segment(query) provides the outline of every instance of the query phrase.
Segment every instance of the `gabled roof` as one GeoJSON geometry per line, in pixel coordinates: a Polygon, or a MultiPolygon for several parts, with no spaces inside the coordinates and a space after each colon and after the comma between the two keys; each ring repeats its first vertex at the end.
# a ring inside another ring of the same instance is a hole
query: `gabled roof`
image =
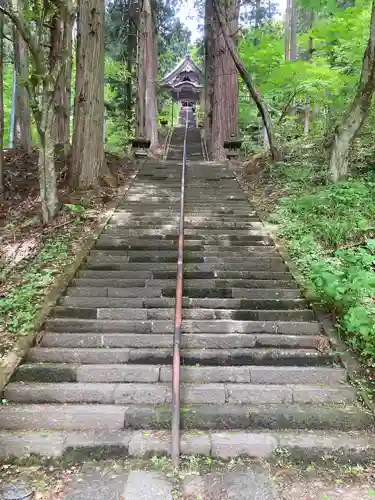
{"type": "Polygon", "coordinates": [[[199,77],[203,77],[203,72],[195,63],[191,58],[190,55],[187,55],[177,64],[175,68],[166,75],[164,77],[162,80],[162,85],[167,85],[171,83],[179,73],[186,72],[196,72],[199,77]]]}

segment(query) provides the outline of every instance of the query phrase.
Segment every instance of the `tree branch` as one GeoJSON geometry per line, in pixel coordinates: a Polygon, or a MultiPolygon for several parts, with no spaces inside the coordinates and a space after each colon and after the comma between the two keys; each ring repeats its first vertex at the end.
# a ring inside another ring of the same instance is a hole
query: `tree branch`
{"type": "Polygon", "coordinates": [[[19,12],[16,14],[15,12],[5,9],[0,3],[0,12],[7,16],[14,25],[27,45],[34,60],[36,69],[38,73],[43,74],[45,68],[42,61],[40,57],[40,50],[38,42],[35,36],[31,32],[24,21],[22,14],[19,12]]]}
{"type": "Polygon", "coordinates": [[[265,102],[262,95],[254,84],[250,75],[244,66],[235,44],[230,35],[226,22],[225,17],[217,0],[213,0],[213,7],[220,25],[223,36],[227,47],[232,57],[236,67],[259,111],[266,129],[272,157],[275,161],[281,159],[281,154],[278,148],[276,138],[273,129],[272,121],[265,102]]]}

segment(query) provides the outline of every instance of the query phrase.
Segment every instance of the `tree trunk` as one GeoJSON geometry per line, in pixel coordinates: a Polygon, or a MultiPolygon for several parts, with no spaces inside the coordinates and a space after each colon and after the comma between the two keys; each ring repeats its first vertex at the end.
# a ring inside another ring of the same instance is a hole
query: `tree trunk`
{"type": "Polygon", "coordinates": [[[98,185],[100,176],[104,170],[104,153],[103,134],[104,112],[104,0],[79,0],[78,7],[76,79],[72,157],[73,187],[83,189],[98,185]]]}
{"type": "MultiPolygon", "coordinates": [[[[311,106],[310,97],[307,95],[305,107],[304,122],[304,134],[306,138],[309,134],[310,126],[311,115],[312,116],[311,110],[311,106]]],[[[309,35],[308,46],[308,59],[311,64],[313,50],[313,37],[309,35]]],[[[310,31],[312,29],[314,21],[314,12],[312,11],[307,13],[310,31]]]]}
{"type": "Polygon", "coordinates": [[[133,107],[133,77],[134,55],[136,47],[135,40],[136,40],[132,22],[129,19],[127,27],[128,37],[126,60],[127,75],[125,84],[126,88],[125,93],[125,116],[128,133],[131,134],[132,129],[133,107]]]}
{"type": "MultiPolygon", "coordinates": [[[[15,27],[13,27],[14,62],[16,71],[17,84],[16,89],[15,123],[14,138],[14,143],[16,147],[20,147],[26,151],[31,152],[32,146],[31,129],[30,108],[29,97],[25,85],[28,80],[29,73],[28,68],[28,49],[26,43],[15,27]]],[[[13,0],[13,7],[16,11],[24,9],[22,0],[13,0]]]]}
{"type": "MultiPolygon", "coordinates": [[[[214,23],[214,60],[213,62],[214,72],[212,110],[212,144],[211,149],[213,160],[221,160],[225,159],[224,141],[228,139],[233,135],[237,135],[238,131],[238,74],[235,62],[232,56],[217,18],[217,14],[216,7],[219,0],[215,0],[214,4],[215,8],[214,23]]],[[[225,5],[225,10],[221,10],[223,22],[227,31],[227,35],[236,51],[234,39],[238,26],[239,6],[238,0],[229,0],[225,5]]]]}
{"type": "Polygon", "coordinates": [[[286,61],[290,60],[290,52],[291,54],[290,48],[291,34],[290,30],[291,24],[291,4],[292,0],[287,0],[286,8],[285,13],[285,18],[284,27],[285,31],[284,40],[284,57],[286,61]]]}
{"type": "Polygon", "coordinates": [[[64,145],[64,151],[66,155],[68,151],[69,137],[70,107],[71,68],[72,40],[72,28],[73,20],[71,15],[66,12],[55,16],[53,23],[53,27],[51,31],[51,58],[58,57],[59,52],[66,52],[66,60],[56,83],[56,89],[54,97],[54,111],[55,113],[53,127],[53,135],[55,143],[59,143],[64,145]]]}
{"type": "Polygon", "coordinates": [[[271,118],[268,111],[267,106],[262,96],[254,84],[252,78],[245,68],[239,55],[236,47],[231,37],[226,24],[224,16],[216,0],[215,0],[214,5],[215,11],[224,36],[225,41],[238,71],[248,89],[250,94],[256,105],[260,114],[264,125],[267,131],[268,139],[272,158],[276,161],[281,158],[281,154],[277,145],[276,137],[274,132],[271,118]]]}
{"type": "Polygon", "coordinates": [[[3,82],[4,72],[4,42],[3,38],[4,32],[4,15],[0,12],[0,199],[3,199],[4,195],[5,188],[4,177],[4,162],[3,147],[4,125],[4,86],[3,82]]]}
{"type": "Polygon", "coordinates": [[[343,122],[337,129],[334,137],[330,160],[330,175],[333,182],[337,182],[346,177],[348,170],[348,156],[350,147],[353,140],[360,130],[369,112],[375,88],[375,0],[372,1],[372,12],[370,28],[370,34],[366,50],[364,55],[360,79],[356,95],[343,122]]]}
{"type": "Polygon", "coordinates": [[[214,57],[213,53],[214,49],[214,33],[213,24],[214,20],[213,17],[214,13],[212,0],[206,0],[205,9],[205,78],[204,93],[205,91],[204,100],[204,129],[205,139],[209,150],[211,151],[212,123],[212,101],[213,97],[214,67],[214,57]]]}
{"type": "Polygon", "coordinates": [[[145,120],[146,128],[146,138],[151,140],[150,148],[154,149],[158,147],[158,142],[157,119],[158,114],[157,109],[156,83],[157,77],[157,40],[155,34],[155,28],[150,0],[144,0],[143,8],[145,17],[146,35],[145,60],[146,76],[146,90],[145,94],[146,112],[145,120]]]}
{"type": "Polygon", "coordinates": [[[290,60],[292,61],[296,61],[297,59],[297,4],[296,6],[297,0],[291,0],[290,23],[290,60]]]}
{"type": "Polygon", "coordinates": [[[57,214],[59,207],[55,166],[54,153],[53,120],[53,111],[51,106],[49,93],[45,91],[42,99],[41,120],[38,128],[40,143],[38,159],[38,171],[42,212],[43,222],[47,225],[57,214]]]}
{"type": "Polygon", "coordinates": [[[138,13],[139,17],[139,22],[138,41],[137,45],[138,51],[137,78],[138,87],[137,98],[137,114],[136,133],[138,137],[142,136],[145,137],[146,130],[145,115],[146,91],[146,73],[145,69],[146,61],[145,57],[147,44],[147,29],[143,6],[143,3],[138,13]]]}

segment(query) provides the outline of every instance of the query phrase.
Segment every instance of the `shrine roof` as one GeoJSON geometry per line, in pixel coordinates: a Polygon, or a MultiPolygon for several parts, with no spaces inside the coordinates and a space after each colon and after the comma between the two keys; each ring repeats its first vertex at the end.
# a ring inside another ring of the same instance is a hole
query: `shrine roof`
{"type": "MultiPolygon", "coordinates": [[[[187,55],[162,79],[162,84],[165,86],[173,86],[171,87],[178,86],[179,82],[177,83],[175,80],[180,74],[185,72],[190,73],[195,73],[198,81],[201,82],[203,77],[203,73],[196,63],[191,59],[190,55],[187,55]]],[[[184,82],[192,85],[196,87],[200,87],[200,84],[195,84],[192,82],[184,82]]]]}

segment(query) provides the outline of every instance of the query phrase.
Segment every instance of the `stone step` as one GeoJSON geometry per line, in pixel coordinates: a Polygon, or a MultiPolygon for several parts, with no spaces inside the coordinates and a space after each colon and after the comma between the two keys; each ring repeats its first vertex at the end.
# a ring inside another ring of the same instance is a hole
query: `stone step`
{"type": "Polygon", "coordinates": [[[121,287],[113,287],[91,286],[70,286],[66,292],[67,297],[74,302],[74,299],[91,297],[100,298],[106,297],[113,298],[119,297],[128,298],[139,298],[162,297],[162,288],[158,287],[145,287],[143,283],[143,286],[123,288],[121,287]]]}
{"type": "MultiPolygon", "coordinates": [[[[223,256],[208,255],[203,253],[188,254],[184,255],[184,267],[186,268],[190,263],[205,264],[213,265],[212,267],[223,269],[237,269],[237,266],[242,264],[242,269],[247,270],[257,269],[283,271],[287,269],[280,256],[260,256],[254,257],[250,255],[246,257],[233,255],[227,257],[223,256]]],[[[159,270],[159,266],[155,266],[154,263],[166,264],[161,269],[165,268],[169,271],[173,265],[176,266],[176,259],[177,251],[170,255],[163,255],[155,250],[152,255],[144,255],[134,252],[124,255],[118,256],[110,255],[92,255],[87,258],[87,269],[105,268],[110,266],[119,269],[133,269],[132,264],[143,263],[147,263],[149,269],[155,269],[159,270]]]]}
{"type": "MultiPolygon", "coordinates": [[[[311,462],[325,462],[331,460],[343,465],[364,464],[371,462],[375,453],[375,440],[371,432],[346,431],[333,436],[331,432],[322,430],[253,431],[235,431],[208,432],[193,430],[181,434],[180,446],[182,454],[186,456],[191,455],[209,456],[215,459],[224,460],[248,458],[252,459],[277,460],[280,455],[279,450],[283,450],[286,456],[293,462],[302,462],[311,467],[311,462]]],[[[0,458],[4,460],[13,457],[20,459],[28,458],[32,455],[44,458],[60,458],[78,462],[128,457],[147,458],[154,456],[171,455],[171,433],[167,431],[151,430],[147,432],[126,430],[104,431],[94,431],[90,429],[83,434],[72,431],[62,432],[51,430],[47,433],[27,430],[20,435],[15,432],[0,432],[0,458]]],[[[124,492],[126,500],[146,498],[147,493],[151,498],[172,499],[172,483],[155,472],[142,472],[132,471],[124,492]]],[[[251,498],[259,498],[266,493],[267,499],[274,498],[269,486],[262,474],[259,481],[254,482],[255,475],[251,472],[249,478],[240,472],[238,479],[232,471],[226,483],[237,492],[250,488],[255,495],[251,498]]],[[[221,471],[216,478],[214,473],[209,473],[209,482],[213,480],[216,487],[223,479],[221,471]]],[[[198,484],[203,480],[197,476],[198,484]]],[[[81,422],[83,417],[79,415],[81,422]]]]}
{"type": "MultiPolygon", "coordinates": [[[[313,311],[306,309],[298,309],[288,310],[272,309],[262,310],[230,309],[195,308],[189,309],[182,309],[182,318],[196,320],[224,320],[247,321],[296,321],[302,322],[314,320],[315,318],[313,311]]],[[[106,307],[100,308],[71,307],[57,306],[53,312],[55,317],[62,318],[90,319],[107,320],[173,320],[175,315],[175,308],[156,308],[152,309],[148,308],[110,308],[106,307]]]]}
{"type": "MultiPolygon", "coordinates": [[[[260,366],[331,366],[336,358],[329,352],[324,354],[315,349],[306,349],[302,348],[292,349],[266,348],[204,349],[181,349],[181,363],[186,365],[225,366],[255,365],[260,366]]],[[[95,364],[116,364],[120,363],[147,364],[171,364],[173,354],[171,348],[161,348],[157,347],[149,349],[145,348],[78,348],[80,349],[35,347],[31,349],[27,357],[27,361],[39,363],[72,363],[95,364]]]]}
{"type": "MultiPolygon", "coordinates": [[[[159,249],[164,248],[173,249],[177,247],[177,234],[168,239],[161,236],[156,238],[142,238],[111,237],[103,233],[96,243],[96,249],[101,250],[125,250],[131,248],[135,250],[141,250],[151,248],[159,249]]],[[[188,238],[184,240],[184,247],[191,249],[201,250],[203,246],[209,246],[229,249],[242,247],[264,247],[275,246],[271,239],[266,240],[248,239],[243,240],[213,239],[199,237],[195,238],[188,238]]]]}
{"type": "MultiPolygon", "coordinates": [[[[245,334],[252,333],[259,334],[266,333],[275,334],[302,335],[315,335],[321,333],[321,325],[316,321],[249,321],[227,320],[185,320],[182,324],[182,330],[184,333],[235,334],[245,334]]],[[[74,333],[161,333],[173,333],[174,329],[174,322],[170,320],[141,321],[123,320],[97,320],[81,319],[59,318],[52,318],[47,320],[45,325],[47,330],[51,332],[74,333]]]]}
{"type": "Polygon", "coordinates": [[[185,230],[195,229],[204,230],[208,229],[209,230],[221,230],[225,229],[232,230],[252,230],[261,231],[265,229],[262,223],[253,220],[248,222],[234,221],[236,220],[228,221],[214,221],[210,222],[206,221],[199,222],[195,221],[189,221],[189,217],[187,220],[185,218],[185,230]]]}
{"type": "MultiPolygon", "coordinates": [[[[283,385],[292,386],[296,384],[306,387],[311,386],[307,391],[313,392],[313,387],[318,389],[316,393],[323,397],[321,389],[326,389],[328,395],[330,389],[341,389],[352,401],[355,394],[355,389],[348,386],[342,385],[346,380],[346,371],[342,368],[320,367],[284,367],[280,366],[269,369],[265,366],[242,366],[231,365],[227,366],[181,366],[181,381],[191,383],[210,383],[227,382],[243,384],[263,385],[283,385]]],[[[30,362],[20,365],[12,378],[12,382],[80,382],[84,383],[107,382],[156,382],[170,383],[172,379],[172,367],[167,365],[143,364],[81,364],[65,362],[64,354],[67,350],[61,350],[62,359],[52,363],[48,361],[58,358],[54,356],[38,356],[39,352],[33,351],[29,357],[30,362]],[[45,360],[40,364],[40,359],[45,360]]],[[[246,386],[246,390],[252,389],[246,386]]]]}
{"type": "MultiPolygon", "coordinates": [[[[227,299],[234,298],[258,300],[288,300],[301,298],[301,291],[297,289],[259,289],[235,288],[188,287],[184,286],[183,293],[183,297],[200,298],[223,298],[227,299]]],[[[92,282],[92,286],[72,286],[67,289],[66,296],[72,299],[75,298],[91,297],[100,298],[107,297],[111,298],[120,297],[138,297],[142,298],[171,297],[175,297],[176,293],[176,288],[170,287],[147,287],[143,286],[126,288],[118,287],[95,286],[96,282],[92,282]]]]}
{"type": "MultiPolygon", "coordinates": [[[[188,256],[191,257],[216,257],[229,257],[254,258],[251,256],[268,257],[279,256],[275,247],[266,246],[264,247],[232,247],[224,248],[217,246],[202,246],[190,247],[184,248],[184,257],[188,256]]],[[[147,250],[138,248],[134,249],[129,246],[129,249],[119,250],[94,250],[90,252],[90,257],[103,257],[117,258],[137,256],[138,257],[153,257],[156,252],[159,257],[170,257],[176,259],[177,245],[172,244],[168,247],[159,249],[155,247],[147,250]]]]}
{"type": "MultiPolygon", "coordinates": [[[[136,218],[133,216],[118,218],[112,221],[108,224],[107,228],[111,230],[117,227],[120,227],[125,229],[137,229],[153,227],[154,229],[159,228],[163,229],[165,225],[177,224],[179,220],[179,213],[174,213],[163,218],[153,217],[152,219],[145,216],[136,218]]],[[[204,230],[218,229],[239,230],[249,230],[262,231],[264,227],[262,223],[255,220],[248,221],[224,221],[219,219],[210,221],[204,220],[199,222],[186,218],[184,220],[185,230],[195,229],[204,230]]]]}
{"type": "MultiPolygon", "coordinates": [[[[282,281],[293,281],[293,275],[289,272],[263,271],[245,271],[241,270],[233,271],[222,270],[202,271],[192,271],[184,269],[184,280],[193,280],[197,279],[204,280],[237,280],[239,284],[241,280],[282,281]]],[[[79,272],[78,277],[81,278],[98,279],[109,278],[121,279],[170,280],[176,280],[176,269],[168,271],[141,271],[129,270],[125,271],[103,270],[83,270],[79,272]]],[[[143,269],[146,267],[143,265],[143,269]]]]}
{"type": "MultiPolygon", "coordinates": [[[[211,229],[202,228],[198,229],[186,229],[184,232],[184,236],[188,239],[199,239],[200,235],[204,239],[212,239],[216,238],[232,240],[240,240],[247,239],[248,241],[257,240],[268,241],[269,239],[265,230],[260,229],[248,230],[234,229],[225,231],[225,229],[211,229]]],[[[108,229],[103,235],[107,237],[131,237],[150,236],[174,238],[177,233],[177,224],[166,223],[158,228],[147,228],[133,229],[123,228],[118,230],[114,229],[108,229]]]]}
{"type": "MultiPolygon", "coordinates": [[[[254,259],[254,261],[247,259],[243,262],[229,262],[222,260],[217,260],[213,263],[190,263],[188,262],[184,264],[184,272],[206,272],[229,271],[256,271],[258,270],[266,272],[287,272],[289,268],[279,259],[273,259],[254,259]]],[[[86,266],[87,270],[134,271],[143,271],[145,268],[145,263],[141,261],[139,262],[108,263],[105,259],[101,260],[96,259],[94,260],[88,259],[86,266]]],[[[165,271],[176,272],[176,262],[153,262],[147,261],[147,269],[153,271],[165,271]]]]}
{"type": "MultiPolygon", "coordinates": [[[[306,429],[313,430],[345,431],[364,430],[368,431],[374,428],[374,420],[371,413],[356,405],[342,405],[318,404],[314,405],[276,404],[264,405],[244,405],[214,404],[190,405],[181,409],[181,424],[183,429],[212,430],[217,429],[224,430],[231,429],[275,430],[297,429],[306,433],[306,429]]],[[[4,430],[23,431],[44,430],[112,432],[124,429],[170,429],[171,421],[171,406],[144,405],[146,406],[99,404],[22,404],[14,405],[10,404],[2,407],[0,414],[0,428],[4,430]]]]}
{"type": "MultiPolygon", "coordinates": [[[[182,301],[182,307],[185,309],[209,309],[252,310],[265,310],[269,309],[276,310],[289,310],[306,309],[306,304],[305,299],[300,298],[290,299],[282,299],[275,297],[274,299],[220,298],[194,298],[184,297],[182,301]]],[[[171,308],[175,307],[175,301],[174,292],[172,289],[169,297],[154,297],[139,298],[140,294],[136,297],[130,297],[113,296],[109,297],[93,296],[71,296],[63,297],[60,301],[60,305],[76,308],[93,308],[97,309],[102,308],[144,308],[148,309],[171,308]]],[[[159,290],[154,287],[149,290],[159,290]]]]}
{"type": "MultiPolygon", "coordinates": [[[[15,403],[71,403],[92,403],[121,405],[126,404],[153,404],[157,405],[170,404],[172,400],[172,392],[170,384],[156,383],[101,383],[95,380],[95,383],[87,382],[63,382],[59,383],[13,382],[7,385],[3,395],[7,401],[15,403]]],[[[226,383],[181,384],[181,404],[212,404],[233,405],[254,404],[258,405],[267,404],[309,404],[333,403],[351,404],[355,398],[355,391],[350,388],[332,388],[298,385],[270,385],[266,386],[243,383],[239,384],[226,383]]]]}
{"type": "MultiPolygon", "coordinates": [[[[329,345],[325,337],[314,335],[298,335],[260,334],[256,335],[248,334],[205,334],[182,334],[181,343],[182,348],[201,349],[226,349],[260,347],[301,348],[316,349],[320,344],[329,345]]],[[[122,348],[126,347],[141,348],[172,348],[173,338],[172,334],[108,334],[51,333],[45,333],[39,344],[44,347],[87,348],[122,348]]]]}
{"type": "MultiPolygon", "coordinates": [[[[260,294],[263,289],[269,290],[272,294],[275,289],[286,293],[290,291],[298,290],[298,284],[294,281],[279,280],[243,279],[184,279],[184,288],[192,290],[196,289],[209,290],[214,294],[214,289],[223,290],[231,289],[239,292],[241,289],[247,298],[247,293],[256,292],[259,288],[260,294]]],[[[86,288],[90,287],[95,288],[100,288],[105,287],[125,290],[127,288],[156,288],[172,290],[176,283],[175,279],[166,279],[162,280],[154,279],[120,279],[111,278],[77,278],[73,280],[73,286],[67,290],[77,287],[86,288]]]]}

